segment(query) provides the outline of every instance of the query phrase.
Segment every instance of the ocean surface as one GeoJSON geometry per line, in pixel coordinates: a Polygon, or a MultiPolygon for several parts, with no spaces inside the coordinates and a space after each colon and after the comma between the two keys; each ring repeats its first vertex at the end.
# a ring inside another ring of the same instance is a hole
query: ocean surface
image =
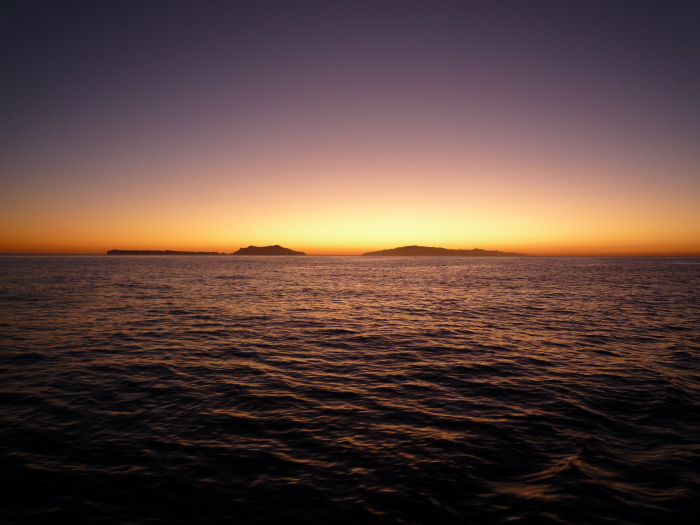
{"type": "Polygon", "coordinates": [[[485,258],[0,256],[0,442],[0,523],[196,524],[200,523],[413,524],[697,524],[700,519],[700,258],[485,258]]]}

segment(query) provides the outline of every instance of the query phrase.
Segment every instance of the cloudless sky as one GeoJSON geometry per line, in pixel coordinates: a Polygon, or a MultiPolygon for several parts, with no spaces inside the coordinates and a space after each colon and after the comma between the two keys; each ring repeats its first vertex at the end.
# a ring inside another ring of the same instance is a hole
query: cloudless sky
{"type": "Polygon", "coordinates": [[[228,2],[128,1],[42,2],[6,0],[0,6],[0,253],[102,253],[111,248],[234,251],[242,246],[278,244],[313,254],[352,254],[410,244],[519,251],[534,254],[700,254],[700,4],[696,1],[469,1],[228,2]]]}

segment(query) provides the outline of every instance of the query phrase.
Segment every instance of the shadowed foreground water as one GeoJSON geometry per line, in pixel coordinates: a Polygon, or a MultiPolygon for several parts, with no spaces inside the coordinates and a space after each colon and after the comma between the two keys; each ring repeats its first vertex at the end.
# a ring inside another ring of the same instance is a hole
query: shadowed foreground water
{"type": "Polygon", "coordinates": [[[543,523],[696,524],[700,508],[700,259],[528,258],[268,258],[224,257],[0,257],[0,475],[5,486],[0,514],[2,523],[280,523],[543,523]]]}

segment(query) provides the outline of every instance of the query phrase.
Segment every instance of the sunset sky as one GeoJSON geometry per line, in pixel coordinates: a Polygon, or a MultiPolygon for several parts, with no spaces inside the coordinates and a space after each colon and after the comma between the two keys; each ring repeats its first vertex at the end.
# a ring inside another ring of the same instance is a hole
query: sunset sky
{"type": "Polygon", "coordinates": [[[684,1],[321,2],[9,1],[0,4],[0,253],[103,253],[111,248],[234,251],[243,246],[277,244],[312,254],[353,254],[411,244],[518,251],[533,254],[700,254],[700,1],[684,1]]]}

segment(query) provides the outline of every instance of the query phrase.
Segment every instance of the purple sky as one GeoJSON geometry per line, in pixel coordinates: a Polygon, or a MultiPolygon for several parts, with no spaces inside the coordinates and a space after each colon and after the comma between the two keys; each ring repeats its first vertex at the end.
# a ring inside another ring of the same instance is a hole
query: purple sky
{"type": "Polygon", "coordinates": [[[0,183],[0,252],[100,251],[111,248],[196,248],[231,251],[247,244],[281,244],[315,253],[348,253],[403,244],[439,244],[449,247],[518,248],[535,253],[700,253],[700,15],[699,2],[653,2],[325,2],[61,2],[4,1],[0,9],[0,183]]]}

